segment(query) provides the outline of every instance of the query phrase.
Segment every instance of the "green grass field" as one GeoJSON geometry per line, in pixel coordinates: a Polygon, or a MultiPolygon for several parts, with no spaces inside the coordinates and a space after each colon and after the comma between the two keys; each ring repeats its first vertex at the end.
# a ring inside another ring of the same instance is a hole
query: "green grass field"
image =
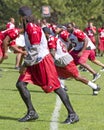
{"type": "MultiPolygon", "coordinates": [[[[40,87],[31,85],[27,85],[31,93],[33,103],[39,115],[39,120],[23,123],[18,122],[18,119],[22,117],[26,112],[26,108],[20,97],[20,96],[15,86],[15,84],[17,80],[19,75],[18,71],[14,70],[15,56],[14,54],[10,53],[9,55],[9,59],[4,61],[0,66],[1,69],[2,67],[2,71],[0,71],[0,75],[2,75],[2,77],[0,77],[0,130],[51,130],[50,127],[51,119],[52,115],[55,105],[56,99],[56,95],[53,93],[49,94],[45,94],[41,89],[40,87]]],[[[66,79],[66,84],[68,87],[68,94],[70,97],[72,103],[75,110],[79,116],[80,120],[79,122],[71,125],[63,125],[61,122],[65,120],[67,115],[66,109],[64,108],[63,104],[62,104],[59,117],[58,122],[56,122],[58,126],[58,128],[53,130],[104,130],[104,72],[100,72],[101,74],[101,78],[95,82],[101,86],[101,91],[100,91],[98,96],[92,96],[92,91],[90,88],[83,84],[74,80],[75,79],[67,80],[66,79]]],[[[89,72],[81,72],[81,74],[85,76],[89,79],[91,80],[92,78],[92,74],[91,76],[89,72]]],[[[89,62],[93,68],[97,71],[98,71],[102,68],[89,62]]],[[[96,57],[104,63],[104,57],[96,57]]]]}

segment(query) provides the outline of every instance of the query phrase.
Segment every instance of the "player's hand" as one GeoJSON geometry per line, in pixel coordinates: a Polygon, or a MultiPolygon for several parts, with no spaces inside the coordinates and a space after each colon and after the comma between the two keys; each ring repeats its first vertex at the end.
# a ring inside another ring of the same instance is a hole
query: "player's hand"
{"type": "Polygon", "coordinates": [[[81,57],[83,53],[81,52],[79,52],[78,55],[78,57],[81,57]]]}
{"type": "Polygon", "coordinates": [[[28,53],[27,52],[27,51],[24,51],[22,52],[25,57],[28,53]]]}

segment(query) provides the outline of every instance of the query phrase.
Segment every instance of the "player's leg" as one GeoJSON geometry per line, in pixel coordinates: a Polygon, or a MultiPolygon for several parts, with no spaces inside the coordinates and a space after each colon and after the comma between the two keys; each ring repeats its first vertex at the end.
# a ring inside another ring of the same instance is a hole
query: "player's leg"
{"type": "Polygon", "coordinates": [[[65,84],[65,79],[60,78],[62,79],[59,78],[60,83],[62,88],[66,91],[68,91],[67,86],[65,84]]]}
{"type": "Polygon", "coordinates": [[[96,84],[90,81],[83,77],[79,75],[78,77],[75,77],[75,79],[87,85],[92,88],[93,92],[93,95],[97,95],[98,93],[99,90],[100,92],[100,87],[96,84]]]}
{"type": "Polygon", "coordinates": [[[19,70],[22,63],[22,54],[21,53],[17,53],[16,58],[15,65],[15,69],[18,69],[19,70]]]}
{"type": "Polygon", "coordinates": [[[93,80],[91,81],[95,82],[98,78],[100,78],[101,75],[94,70],[91,66],[86,63],[92,51],[93,50],[86,50],[82,53],[84,54],[80,57],[79,62],[79,64],[86,68],[87,70],[93,74],[93,80]]]}
{"type": "Polygon", "coordinates": [[[27,108],[27,114],[22,118],[18,120],[21,122],[23,122],[34,119],[34,120],[38,118],[38,114],[37,114],[35,109],[34,108],[31,100],[31,96],[29,91],[28,90],[26,86],[27,86],[27,83],[19,81],[16,83],[16,86],[21,96],[21,97],[23,100],[27,108]]]}
{"type": "Polygon", "coordinates": [[[79,118],[75,112],[71,104],[69,97],[66,92],[62,87],[59,88],[54,91],[58,96],[59,96],[66,108],[68,112],[68,117],[67,118],[63,123],[69,124],[74,123],[80,120],[79,119],[79,118]]]}
{"type": "Polygon", "coordinates": [[[104,68],[104,64],[100,61],[97,59],[96,58],[95,51],[93,50],[91,50],[89,57],[88,57],[91,62],[97,65],[102,67],[103,68],[104,68]]]}

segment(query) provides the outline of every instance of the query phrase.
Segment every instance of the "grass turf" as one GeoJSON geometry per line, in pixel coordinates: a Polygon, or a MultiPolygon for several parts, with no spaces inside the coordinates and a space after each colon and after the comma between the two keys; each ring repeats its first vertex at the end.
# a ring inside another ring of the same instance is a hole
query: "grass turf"
{"type": "MultiPolygon", "coordinates": [[[[28,90],[29,88],[32,98],[33,104],[35,107],[39,115],[39,120],[23,123],[18,122],[18,119],[22,117],[26,112],[26,108],[20,97],[20,96],[15,86],[15,84],[18,78],[19,74],[14,68],[15,59],[15,55],[11,53],[9,55],[9,59],[4,61],[0,66],[1,69],[2,67],[2,71],[0,71],[0,75],[3,75],[0,79],[0,130],[50,130],[50,125],[52,113],[53,112],[56,99],[56,95],[54,93],[46,94],[42,91],[40,87],[31,85],[28,85],[28,90]]],[[[71,100],[73,106],[76,112],[79,116],[80,120],[78,123],[71,125],[64,125],[60,123],[60,122],[64,121],[67,115],[66,109],[65,109],[63,105],[62,105],[61,109],[59,113],[60,113],[58,125],[58,130],[69,130],[67,129],[76,130],[103,130],[104,128],[104,100],[103,102],[104,96],[104,87],[103,89],[104,83],[104,72],[100,72],[101,74],[101,78],[95,82],[101,86],[101,91],[100,91],[98,96],[92,96],[92,92],[91,88],[73,79],[69,80],[66,80],[66,84],[68,87],[68,92],[67,92],[71,100]]],[[[92,78],[92,74],[91,76],[89,72],[81,72],[81,74],[91,80],[92,78]]],[[[97,71],[99,71],[101,67],[99,67],[89,62],[93,68],[97,71]]],[[[97,59],[101,60],[104,64],[104,59],[100,57],[100,58],[97,59]]]]}

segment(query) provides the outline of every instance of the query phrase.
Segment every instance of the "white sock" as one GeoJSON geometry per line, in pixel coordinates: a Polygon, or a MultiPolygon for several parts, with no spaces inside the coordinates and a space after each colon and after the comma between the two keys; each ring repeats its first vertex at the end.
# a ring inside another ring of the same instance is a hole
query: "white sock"
{"type": "Polygon", "coordinates": [[[89,86],[93,89],[97,89],[97,85],[94,83],[90,81],[88,82],[88,86],[89,86]]]}

